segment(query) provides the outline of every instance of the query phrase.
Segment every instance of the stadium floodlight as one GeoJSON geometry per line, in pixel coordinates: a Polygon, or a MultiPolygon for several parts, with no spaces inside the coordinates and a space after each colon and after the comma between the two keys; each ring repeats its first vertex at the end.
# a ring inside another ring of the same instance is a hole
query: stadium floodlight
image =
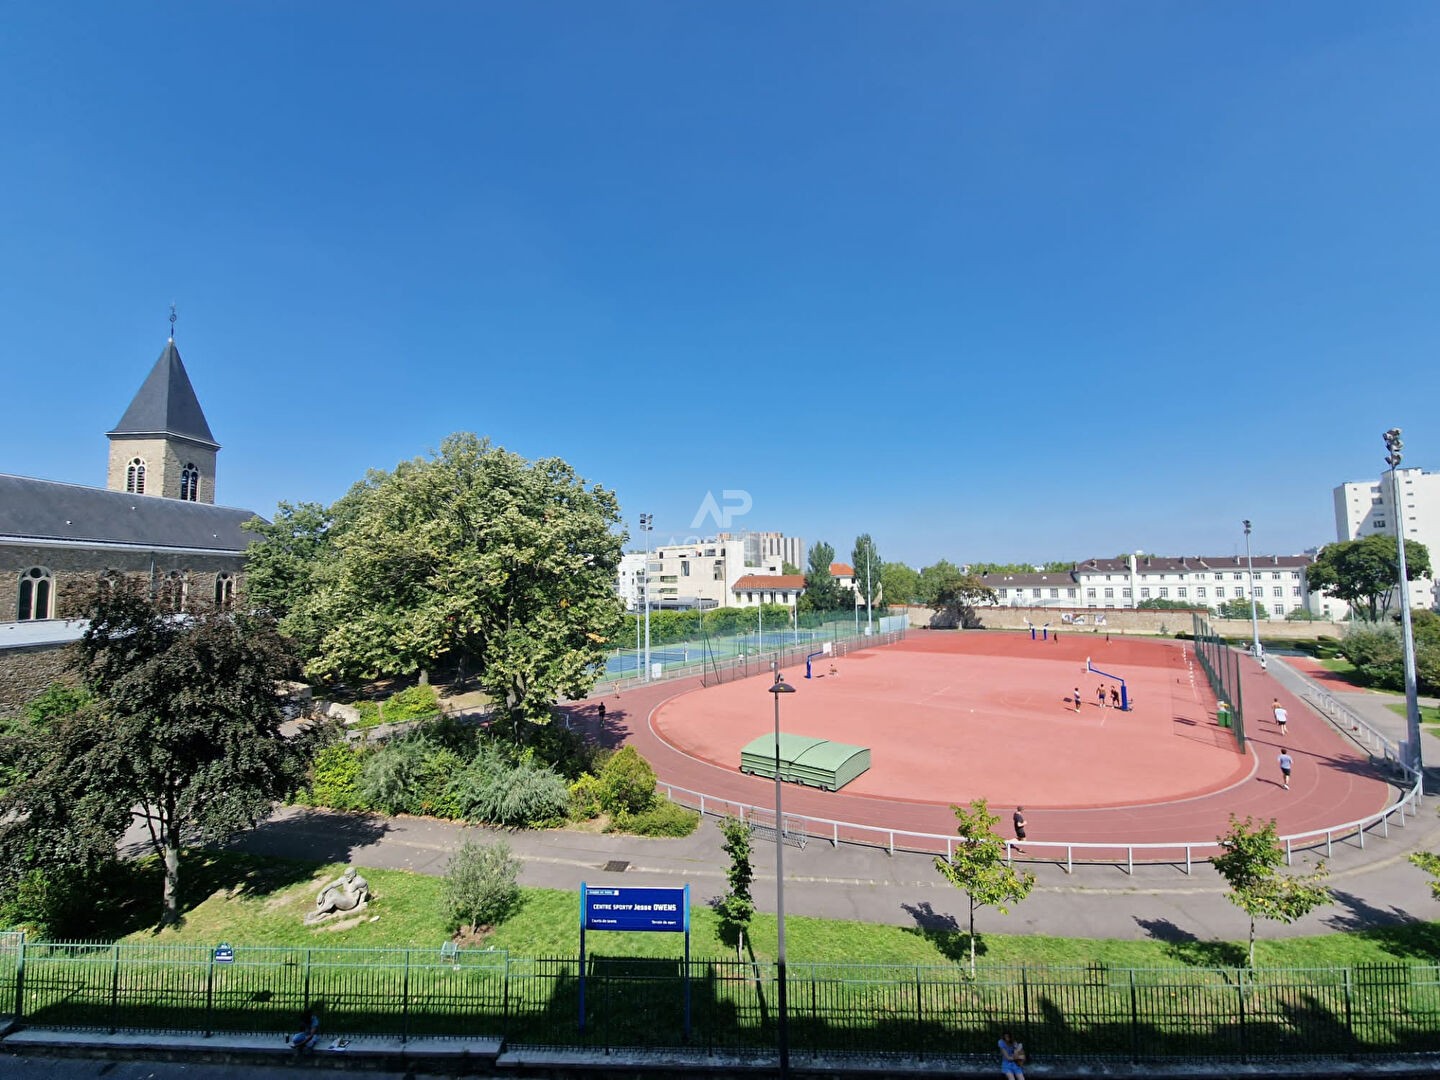
{"type": "Polygon", "coordinates": [[[1244,529],[1252,622],[1252,648],[1254,657],[1264,666],[1265,662],[1260,642],[1258,630],[1258,619],[1255,578],[1252,561],[1250,536],[1251,532],[1251,520],[1241,521],[1244,529]]]}
{"type": "Polygon", "coordinates": [[[1399,427],[1385,431],[1383,437],[1387,450],[1386,461],[1391,473],[1396,536],[1397,540],[1398,585],[1400,600],[1404,669],[1408,749],[1407,764],[1418,773],[1423,767],[1412,620],[1404,537],[1402,492],[1398,470],[1403,458],[1404,445],[1399,427]]]}
{"type": "Polygon", "coordinates": [[[774,697],[774,749],[777,906],[777,1035],[780,1077],[789,1076],[789,1049],[788,1042],[786,952],[784,903],[782,785],[780,762],[780,695],[794,693],[795,689],[784,681],[777,665],[772,663],[774,681],[769,691],[774,697]]]}

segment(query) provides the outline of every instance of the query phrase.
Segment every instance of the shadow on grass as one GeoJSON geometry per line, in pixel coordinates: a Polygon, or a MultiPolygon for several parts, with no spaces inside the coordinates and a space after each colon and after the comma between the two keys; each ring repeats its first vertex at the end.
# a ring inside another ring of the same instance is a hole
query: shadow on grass
{"type": "Polygon", "coordinates": [[[1357,933],[1358,937],[1377,944],[1387,952],[1401,959],[1434,962],[1440,958],[1440,924],[1419,919],[1398,907],[1378,907],[1362,898],[1342,890],[1333,890],[1332,895],[1340,911],[1330,915],[1324,921],[1335,930],[1357,933]]]}
{"type": "MultiPolygon", "coordinates": [[[[917,935],[929,943],[939,953],[952,962],[968,964],[970,960],[970,944],[968,932],[962,929],[955,915],[937,912],[929,902],[925,901],[918,904],[901,904],[902,908],[914,919],[916,927],[906,928],[906,932],[917,935]]],[[[984,940],[977,934],[975,944],[977,958],[984,956],[987,951],[984,940]]]]}
{"type": "Polygon", "coordinates": [[[1180,927],[1168,919],[1144,919],[1135,917],[1136,924],[1154,940],[1164,943],[1166,955],[1177,962],[1196,967],[1237,967],[1246,965],[1247,952],[1244,946],[1233,942],[1211,941],[1202,941],[1191,932],[1180,927]]]}

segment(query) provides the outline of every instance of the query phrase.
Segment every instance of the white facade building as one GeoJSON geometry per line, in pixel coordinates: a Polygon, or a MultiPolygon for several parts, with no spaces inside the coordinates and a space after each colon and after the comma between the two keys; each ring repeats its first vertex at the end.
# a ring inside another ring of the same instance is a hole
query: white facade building
{"type": "MultiPolygon", "coordinates": [[[[747,564],[746,540],[735,538],[702,540],[690,543],[659,546],[649,553],[649,596],[652,609],[705,609],[737,605],[733,587],[739,579],[747,575],[778,576],[783,563],[776,557],[757,565],[747,564]]],[[[630,611],[644,610],[646,556],[644,552],[631,552],[622,556],[617,587],[621,597],[630,611]]]]}
{"type": "Polygon", "coordinates": [[[1305,574],[1312,557],[1260,555],[1253,558],[1254,575],[1252,580],[1244,556],[1198,557],[1128,556],[1122,559],[1092,559],[1074,565],[1070,571],[980,575],[980,580],[995,591],[997,606],[1116,609],[1137,608],[1146,599],[1167,600],[1215,609],[1229,600],[1254,598],[1265,605],[1269,621],[1279,621],[1297,609],[1313,610],[1305,574]]]}
{"type": "Polygon", "coordinates": [[[806,564],[805,546],[802,538],[787,536],[780,532],[747,531],[739,533],[721,532],[716,539],[723,541],[740,540],[744,545],[744,555],[748,566],[782,565],[787,562],[803,571],[806,564]]]}
{"type": "MultiPolygon", "coordinates": [[[[1417,468],[1395,470],[1400,486],[1402,507],[1395,508],[1394,483],[1388,471],[1375,481],[1350,482],[1339,485],[1333,491],[1338,541],[1349,541],[1376,534],[1395,535],[1398,522],[1406,539],[1423,543],[1429,550],[1433,566],[1440,553],[1440,473],[1427,473],[1417,468]]],[[[1411,608],[1440,608],[1440,589],[1435,578],[1419,578],[1409,583],[1411,608]]]]}

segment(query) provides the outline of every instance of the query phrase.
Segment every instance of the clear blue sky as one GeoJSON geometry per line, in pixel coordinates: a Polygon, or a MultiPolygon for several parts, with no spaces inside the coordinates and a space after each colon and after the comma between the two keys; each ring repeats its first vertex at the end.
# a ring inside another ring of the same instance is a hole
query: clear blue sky
{"type": "Polygon", "coordinates": [[[558,455],[619,494],[628,522],[653,511],[659,536],[686,535],[707,491],[746,490],[753,508],[734,524],[829,539],[845,558],[857,532],[872,531],[882,556],[911,562],[1075,558],[1123,552],[1227,554],[1243,548],[1240,518],[1254,518],[1256,552],[1293,552],[1333,538],[1332,485],[1379,474],[1384,428],[1404,427],[1411,464],[1439,469],[1440,8],[1431,3],[862,3],[583,3],[5,3],[0,52],[0,314],[6,357],[0,471],[103,485],[105,438],[165,343],[169,302],[179,303],[178,344],[220,443],[220,501],[269,513],[279,499],[333,501],[368,469],[427,452],[452,430],[473,430],[529,457],[558,455]]]}

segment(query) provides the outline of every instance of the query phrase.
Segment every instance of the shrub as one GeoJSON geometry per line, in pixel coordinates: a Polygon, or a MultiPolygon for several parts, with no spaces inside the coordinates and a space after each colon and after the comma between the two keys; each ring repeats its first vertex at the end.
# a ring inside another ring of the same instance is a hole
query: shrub
{"type": "Polygon", "coordinates": [[[499,925],[518,908],[521,893],[517,881],[521,863],[502,839],[486,846],[468,839],[449,861],[445,877],[445,898],[451,929],[468,928],[472,933],[487,925],[499,925]]]}
{"type": "Polygon", "coordinates": [[[599,775],[602,807],[613,816],[641,813],[654,805],[656,780],[653,770],[641,755],[632,747],[626,746],[612,756],[604,765],[599,775]]]}
{"type": "Polygon", "coordinates": [[[438,693],[432,684],[418,684],[393,694],[385,703],[383,713],[384,723],[396,723],[430,718],[440,714],[438,693]]]}
{"type": "Polygon", "coordinates": [[[357,787],[366,807],[387,814],[414,812],[418,808],[412,797],[424,789],[426,749],[423,739],[391,739],[369,755],[362,768],[357,787]]]}
{"type": "Polygon", "coordinates": [[[58,718],[72,715],[91,702],[91,696],[86,690],[59,683],[52,683],[49,687],[27,703],[24,710],[25,718],[36,724],[43,724],[58,718]]]}
{"type": "Polygon", "coordinates": [[[348,746],[341,744],[323,748],[316,756],[311,768],[310,793],[309,801],[316,805],[342,810],[356,810],[366,808],[358,786],[362,765],[361,755],[348,746]]]}
{"type": "Polygon", "coordinates": [[[549,769],[526,758],[512,764],[492,745],[486,745],[478,752],[451,783],[450,792],[459,815],[468,821],[515,826],[538,826],[564,821],[569,804],[569,792],[562,778],[549,769]]]}
{"type": "Polygon", "coordinates": [[[656,802],[651,808],[636,814],[623,812],[616,815],[605,831],[610,832],[621,832],[650,837],[683,837],[692,834],[701,820],[698,812],[666,800],[656,802]]]}
{"type": "Polygon", "coordinates": [[[570,809],[570,816],[577,821],[587,820],[598,816],[602,809],[601,800],[601,786],[598,778],[588,773],[584,773],[569,787],[570,809]]]}

